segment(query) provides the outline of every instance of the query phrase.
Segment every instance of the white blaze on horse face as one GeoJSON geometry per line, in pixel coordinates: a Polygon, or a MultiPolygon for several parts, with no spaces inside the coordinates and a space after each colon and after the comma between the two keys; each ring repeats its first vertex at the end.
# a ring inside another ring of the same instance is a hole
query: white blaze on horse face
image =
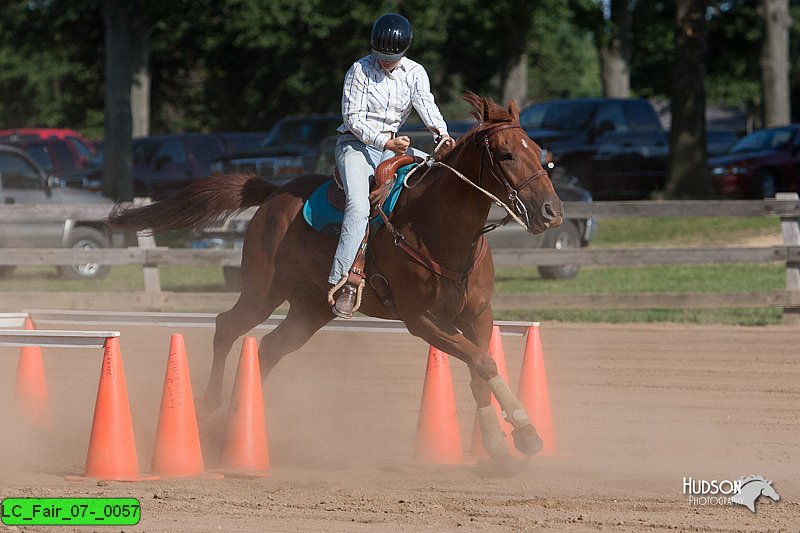
{"type": "Polygon", "coordinates": [[[523,147],[527,149],[528,147],[528,145],[525,139],[521,139],[521,143],[523,146],[523,147]]]}

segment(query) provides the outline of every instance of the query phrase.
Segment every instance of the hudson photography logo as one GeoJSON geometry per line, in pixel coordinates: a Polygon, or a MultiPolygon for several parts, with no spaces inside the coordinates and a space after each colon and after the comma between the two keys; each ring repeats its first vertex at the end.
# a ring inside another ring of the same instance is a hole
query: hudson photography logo
{"type": "Polygon", "coordinates": [[[691,477],[683,477],[683,493],[688,499],[690,505],[717,505],[724,506],[741,505],[747,507],[751,512],[756,513],[755,505],[760,496],[765,496],[777,502],[781,497],[772,486],[772,482],[759,475],[751,475],[734,480],[715,480],[695,479],[691,477]]]}

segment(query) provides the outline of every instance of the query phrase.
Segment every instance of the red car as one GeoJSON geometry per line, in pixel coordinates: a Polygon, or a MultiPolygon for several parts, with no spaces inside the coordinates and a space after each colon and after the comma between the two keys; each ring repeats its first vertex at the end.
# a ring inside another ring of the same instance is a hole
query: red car
{"type": "Polygon", "coordinates": [[[90,160],[95,156],[97,150],[94,144],[74,130],[49,128],[19,128],[15,129],[0,130],[0,142],[14,145],[21,148],[37,161],[47,172],[57,175],[74,170],[85,168],[90,160]]]}
{"type": "Polygon", "coordinates": [[[710,158],[708,162],[712,188],[720,195],[726,197],[753,198],[757,199],[774,197],[777,192],[791,192],[800,191],[800,124],[758,130],[740,139],[722,156],[710,158]]]}

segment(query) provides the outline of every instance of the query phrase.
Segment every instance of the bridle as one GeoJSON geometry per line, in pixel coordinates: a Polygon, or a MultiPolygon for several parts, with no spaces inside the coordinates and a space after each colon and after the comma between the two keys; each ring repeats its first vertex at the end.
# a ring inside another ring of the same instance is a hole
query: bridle
{"type": "MultiPolygon", "coordinates": [[[[493,126],[480,131],[475,134],[474,140],[480,152],[479,174],[477,180],[477,185],[482,186],[482,178],[484,165],[489,172],[507,191],[509,203],[513,207],[517,214],[525,218],[524,228],[529,229],[531,225],[530,214],[525,204],[519,198],[519,191],[523,189],[542,176],[547,174],[545,168],[537,171],[515,187],[506,176],[501,167],[496,162],[489,144],[489,138],[500,131],[511,129],[519,129],[524,130],[520,125],[512,123],[506,123],[493,126]],[[488,165],[484,164],[484,157],[488,157],[488,165]],[[500,176],[495,172],[495,168],[500,169],[500,176]]],[[[510,210],[506,210],[511,214],[510,210]]]]}
{"type": "Polygon", "coordinates": [[[444,139],[440,139],[432,154],[405,176],[404,187],[413,188],[409,181],[412,174],[421,167],[427,167],[417,181],[421,180],[432,166],[440,166],[448,169],[465,182],[492,200],[492,202],[506,210],[508,214],[502,221],[488,225],[478,232],[471,244],[469,258],[460,272],[447,269],[409,243],[391,222],[379,203],[377,209],[384,222],[385,226],[394,239],[394,244],[402,249],[414,260],[436,274],[455,281],[461,287],[486,254],[488,248],[484,234],[506,224],[512,218],[528,231],[532,231],[528,210],[518,196],[520,190],[547,173],[544,169],[537,171],[514,188],[501,169],[500,176],[493,169],[500,166],[496,164],[489,143],[489,138],[496,133],[505,129],[516,128],[522,129],[520,125],[504,123],[487,128],[476,133],[475,139],[480,151],[480,165],[477,183],[446,163],[435,160],[435,156],[444,143],[444,139]],[[514,206],[514,210],[482,186],[482,176],[485,165],[493,177],[501,183],[508,193],[509,202],[514,206]],[[488,166],[483,158],[488,154],[488,166]],[[524,221],[520,218],[520,214],[525,217],[524,221]]]}
{"type": "MultiPolygon", "coordinates": [[[[480,233],[485,233],[503,225],[513,219],[521,226],[528,231],[532,231],[530,214],[524,203],[519,198],[519,191],[547,173],[546,169],[539,170],[515,187],[501,170],[499,176],[495,171],[495,167],[500,168],[493,155],[489,143],[489,138],[498,132],[507,129],[523,129],[520,125],[511,123],[503,123],[478,131],[473,139],[477,146],[480,154],[479,174],[477,180],[473,181],[451,166],[435,159],[436,154],[443,145],[444,140],[439,141],[431,155],[427,157],[423,163],[407,174],[404,185],[408,188],[413,188],[410,182],[410,178],[415,171],[421,167],[431,168],[435,166],[445,167],[466,183],[479,191],[490,199],[493,203],[507,212],[507,216],[500,222],[488,226],[480,233]],[[490,173],[507,191],[509,204],[503,202],[482,186],[483,167],[487,168],[490,173]],[[488,155],[488,161],[484,160],[488,155]],[[513,205],[513,210],[509,205],[513,205]]],[[[424,171],[423,176],[428,172],[424,171]]]]}

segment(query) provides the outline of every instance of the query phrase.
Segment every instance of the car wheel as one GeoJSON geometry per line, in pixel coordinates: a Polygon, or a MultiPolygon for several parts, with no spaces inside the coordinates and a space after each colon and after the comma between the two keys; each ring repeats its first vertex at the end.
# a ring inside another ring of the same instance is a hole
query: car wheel
{"type": "Polygon", "coordinates": [[[2,265],[4,266],[0,266],[0,279],[10,277],[11,275],[14,271],[16,267],[12,265],[2,265]]]}
{"type": "Polygon", "coordinates": [[[241,290],[241,268],[233,266],[223,266],[223,275],[226,289],[230,291],[237,292],[241,290]]]}
{"type": "MultiPolygon", "coordinates": [[[[98,249],[109,248],[109,241],[107,236],[101,231],[95,228],[87,227],[77,227],[70,232],[67,246],[74,249],[98,249]]],[[[106,265],[102,265],[95,263],[87,263],[76,265],[66,265],[58,267],[59,274],[62,279],[76,280],[99,279],[103,279],[108,273],[110,267],[106,265]]]]}
{"type": "Polygon", "coordinates": [[[770,170],[761,172],[755,176],[754,183],[754,195],[757,199],[768,198],[774,198],[778,190],[778,179],[774,171],[768,171],[770,170]]]}
{"type": "MultiPolygon", "coordinates": [[[[581,247],[581,236],[578,227],[572,222],[566,221],[560,226],[545,233],[542,247],[547,248],[554,248],[558,250],[567,249],[577,249],[581,247]]],[[[580,269],[580,265],[556,265],[554,266],[539,266],[538,269],[540,276],[545,279],[571,279],[577,276],[580,269]]]]}

